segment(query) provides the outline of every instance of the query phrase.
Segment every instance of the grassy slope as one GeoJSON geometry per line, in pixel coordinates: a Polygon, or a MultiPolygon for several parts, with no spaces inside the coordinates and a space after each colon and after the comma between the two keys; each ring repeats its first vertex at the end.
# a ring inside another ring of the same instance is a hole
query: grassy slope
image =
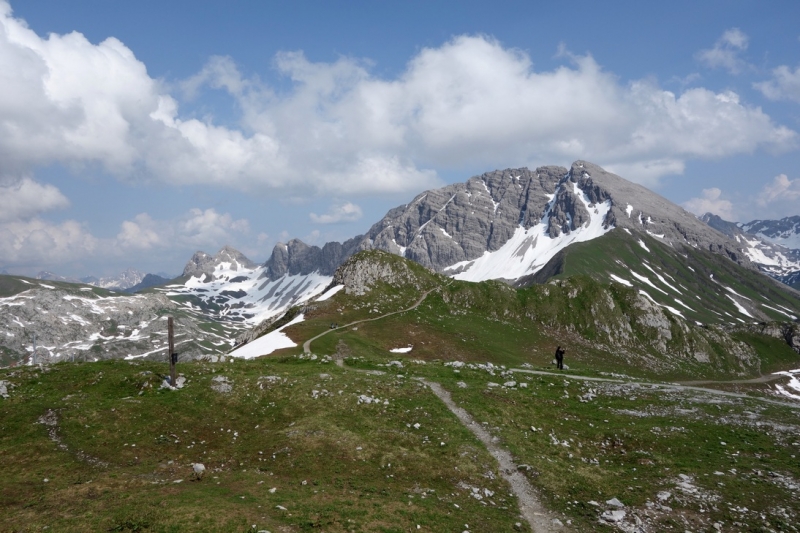
{"type": "MultiPolygon", "coordinates": [[[[615,371],[646,377],[676,379],[754,377],[765,371],[797,363],[798,357],[785,344],[765,336],[752,333],[738,333],[736,338],[754,347],[766,366],[752,365],[745,367],[728,353],[727,346],[714,342],[709,345],[702,329],[690,323],[688,331],[682,329],[668,312],[666,318],[672,321],[672,339],[666,347],[678,351],[699,342],[712,351],[712,363],[700,363],[690,356],[671,357],[672,363],[665,367],[663,354],[652,344],[654,332],[629,320],[638,312],[633,306],[636,289],[578,274],[546,286],[536,285],[517,291],[499,282],[472,283],[449,280],[420,268],[416,272],[419,287],[437,287],[417,310],[393,316],[382,321],[359,324],[356,330],[343,328],[316,341],[313,348],[316,353],[334,354],[340,341],[368,354],[385,354],[387,350],[413,344],[415,357],[491,361],[512,365],[528,362],[537,365],[548,364],[557,344],[566,345],[568,364],[584,372],[615,371]],[[606,329],[631,322],[631,338],[623,350],[609,346],[606,329]],[[608,297],[614,306],[601,305],[608,297]]],[[[306,315],[306,321],[286,330],[292,338],[306,339],[327,330],[332,322],[342,325],[373,317],[388,310],[408,307],[420,293],[407,288],[380,284],[374,290],[360,298],[340,292],[332,301],[318,303],[306,315]]],[[[615,264],[613,259],[599,258],[591,249],[585,254],[615,264]]]]}
{"type": "Polygon", "coordinates": [[[15,384],[11,399],[0,402],[0,460],[5,476],[0,488],[0,531],[50,530],[248,531],[252,525],[273,531],[412,531],[459,531],[466,523],[474,531],[511,531],[518,518],[515,501],[501,481],[488,454],[429,391],[412,378],[423,377],[440,383],[523,463],[532,466],[529,476],[547,505],[578,531],[607,531],[596,522],[606,500],[616,496],[632,511],[643,512],[662,490],[670,492],[669,508],[653,514],[654,530],[705,530],[718,520],[728,529],[796,531],[790,527],[799,518],[795,492],[783,482],[800,479],[797,411],[758,402],[616,384],[584,383],[562,377],[489,374],[485,370],[447,367],[440,363],[414,364],[399,355],[366,356],[356,344],[347,365],[385,370],[384,362],[402,358],[405,364],[382,376],[367,375],[325,363],[291,356],[232,363],[194,363],[179,366],[189,380],[185,389],[175,392],[155,389],[162,366],[112,361],[93,364],[58,364],[45,373],[31,367],[0,374],[15,384]],[[47,427],[35,421],[50,408],[58,413],[57,435],[68,448],[61,449],[49,439],[47,427]],[[211,391],[212,378],[222,375],[234,383],[232,394],[211,391]],[[678,489],[679,474],[687,474],[706,500],[678,489]],[[202,461],[208,470],[202,481],[191,481],[191,462],[202,461]],[[511,379],[528,384],[526,388],[489,387],[511,379]],[[492,491],[481,502],[470,496],[472,487],[492,491]],[[360,394],[382,400],[376,404],[358,404],[360,394]],[[278,376],[277,384],[259,380],[260,376],[278,376]],[[86,457],[108,464],[94,467],[86,457]]]}
{"type": "MultiPolygon", "coordinates": [[[[547,505],[579,531],[608,530],[596,522],[605,500],[617,496],[633,511],[644,511],[660,491],[669,491],[668,510],[653,511],[654,530],[707,530],[717,520],[730,530],[791,530],[799,518],[795,490],[788,487],[800,479],[797,410],[757,402],[615,384],[586,384],[558,377],[507,375],[466,368],[456,372],[441,361],[462,360],[548,369],[556,341],[566,345],[570,370],[592,375],[614,372],[656,377],[648,368],[631,367],[622,356],[587,347],[561,326],[567,321],[588,327],[593,294],[608,286],[586,277],[574,277],[567,283],[516,291],[500,283],[473,284],[450,281],[412,265],[418,290],[381,284],[362,298],[342,293],[308,311],[307,321],[286,330],[300,342],[330,327],[409,306],[424,289],[439,286],[416,310],[328,333],[311,346],[315,354],[344,354],[351,367],[382,369],[388,360],[403,360],[404,366],[383,376],[369,376],[299,357],[299,347],[257,361],[179,365],[190,383],[178,392],[157,391],[159,365],[113,361],[91,364],[58,364],[46,373],[31,368],[0,371],[13,385],[11,399],[0,401],[0,463],[6,476],[0,486],[0,531],[37,530],[46,525],[56,530],[248,531],[253,524],[272,531],[411,531],[460,531],[466,523],[475,531],[508,531],[518,520],[516,502],[499,480],[489,455],[431,393],[410,378],[421,376],[444,384],[456,401],[489,427],[518,460],[531,466],[531,479],[547,505]],[[48,438],[47,428],[35,421],[51,408],[59,415],[58,435],[68,449],[61,449],[48,438]],[[232,395],[211,391],[212,378],[223,374],[234,382],[232,395]],[[688,475],[705,500],[678,489],[678,474],[688,475]],[[191,462],[202,461],[209,470],[203,481],[190,481],[191,462]],[[359,394],[389,400],[388,404],[358,404],[359,394]],[[512,379],[528,384],[528,388],[489,387],[512,379]],[[470,496],[471,487],[490,490],[482,503],[470,496]],[[259,385],[259,376],[280,376],[280,384],[259,385]],[[408,356],[387,351],[410,343],[415,347],[408,356]],[[109,464],[92,467],[87,456],[109,464]],[[579,297],[568,297],[577,285],[579,297]]],[[[747,333],[771,370],[797,364],[798,356],[772,339],[747,333]]]]}
{"type": "Polygon", "coordinates": [[[45,525],[56,531],[134,530],[138,527],[159,531],[248,531],[253,523],[264,529],[295,531],[322,528],[326,531],[407,531],[422,523],[427,531],[454,531],[468,523],[477,530],[509,530],[516,519],[515,504],[500,481],[483,477],[495,468],[491,458],[435,397],[414,380],[376,377],[344,371],[333,365],[290,359],[217,365],[193,364],[180,366],[190,383],[179,392],[160,391],[143,385],[158,380],[141,372],[165,370],[156,366],[115,361],[86,365],[58,364],[44,374],[28,368],[11,375],[13,398],[0,403],[0,446],[4,476],[0,491],[0,530],[40,530],[45,525]],[[61,450],[48,438],[46,427],[35,422],[48,409],[58,410],[58,434],[69,449],[61,450]],[[455,487],[459,481],[496,492],[495,505],[473,505],[467,493],[455,487]],[[235,385],[231,395],[211,391],[210,384],[217,373],[226,375],[235,385]],[[202,461],[209,470],[202,481],[190,481],[190,462],[202,461]],[[390,400],[387,404],[358,404],[359,394],[390,400]],[[94,467],[79,458],[78,451],[110,465],[94,467]],[[280,376],[280,383],[259,385],[259,376],[280,376]],[[325,389],[330,393],[313,400],[311,391],[325,389]]]}

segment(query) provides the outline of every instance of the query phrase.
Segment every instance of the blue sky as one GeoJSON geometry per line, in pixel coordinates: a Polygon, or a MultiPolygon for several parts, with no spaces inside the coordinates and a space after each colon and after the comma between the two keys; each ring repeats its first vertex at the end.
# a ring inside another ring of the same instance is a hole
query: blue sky
{"type": "Polygon", "coordinates": [[[590,160],[652,189],[696,213],[711,211],[737,221],[800,215],[800,6],[795,2],[406,2],[343,2],[63,1],[0,2],[0,270],[31,275],[43,269],[70,276],[111,275],[131,266],[150,272],[179,273],[192,253],[232,244],[256,261],[265,261],[276,243],[295,237],[317,245],[363,233],[392,207],[406,202],[418,192],[495,169],[590,160]]]}

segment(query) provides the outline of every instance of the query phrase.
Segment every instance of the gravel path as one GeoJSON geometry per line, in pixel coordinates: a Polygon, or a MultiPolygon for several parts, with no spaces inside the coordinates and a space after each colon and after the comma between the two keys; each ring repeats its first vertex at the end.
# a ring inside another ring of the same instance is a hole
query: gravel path
{"type": "Polygon", "coordinates": [[[509,452],[496,443],[490,433],[474,420],[468,412],[455,404],[450,395],[439,383],[432,382],[418,378],[423,383],[435,394],[462,423],[469,430],[484,444],[489,452],[499,462],[501,475],[510,485],[519,502],[520,512],[535,533],[545,533],[562,529],[554,524],[553,518],[540,502],[536,492],[523,473],[517,469],[517,465],[509,452]]]}
{"type": "MultiPolygon", "coordinates": [[[[660,383],[618,379],[614,378],[604,378],[567,374],[556,372],[540,371],[524,369],[508,369],[512,372],[539,375],[556,376],[571,379],[588,381],[633,384],[645,387],[658,388],[674,390],[702,392],[741,399],[749,399],[800,410],[800,403],[796,403],[768,398],[704,387],[693,386],[692,383],[703,384],[731,384],[764,383],[773,379],[765,379],[771,376],[746,380],[732,381],[706,381],[675,383],[660,383]]],[[[777,376],[776,379],[782,376],[777,376]]]]}

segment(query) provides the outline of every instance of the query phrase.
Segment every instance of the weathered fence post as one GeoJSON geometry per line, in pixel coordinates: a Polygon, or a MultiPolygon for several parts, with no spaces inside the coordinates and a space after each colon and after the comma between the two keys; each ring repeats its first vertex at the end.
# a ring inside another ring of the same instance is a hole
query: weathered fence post
{"type": "Polygon", "coordinates": [[[173,317],[168,317],[168,354],[170,362],[170,376],[171,384],[174,388],[176,385],[176,372],[177,354],[174,350],[174,336],[173,317]]]}

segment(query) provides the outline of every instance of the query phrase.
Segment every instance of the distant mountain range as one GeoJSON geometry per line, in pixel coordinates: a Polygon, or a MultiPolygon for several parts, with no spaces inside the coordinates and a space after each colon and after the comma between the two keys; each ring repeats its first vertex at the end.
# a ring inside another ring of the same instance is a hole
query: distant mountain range
{"type": "MultiPolygon", "coordinates": [[[[252,338],[292,307],[307,305],[333,285],[336,269],[360,250],[380,250],[414,261],[431,271],[464,281],[500,280],[514,287],[561,282],[564,278],[584,276],[597,286],[635,290],[638,307],[653,307],[645,314],[662,318],[651,324],[661,334],[654,347],[676,342],[689,351],[694,327],[743,328],[778,322],[797,322],[800,315],[800,294],[788,285],[796,283],[799,260],[796,244],[799,217],[734,225],[710,214],[700,219],[658,195],[586,161],[576,161],[569,169],[555,166],[499,170],[417,195],[411,202],[392,209],[363,235],[317,247],[295,239],[276,245],[268,261],[258,265],[228,245],[214,255],[198,252],[188,261],[181,276],[172,280],[131,270],[114,279],[87,279],[84,283],[142,293],[114,303],[98,289],[56,287],[63,279],[50,284],[5,276],[10,288],[0,304],[0,323],[17,332],[0,341],[0,356],[21,358],[23,332],[41,328],[56,332],[46,341],[50,359],[91,349],[97,357],[136,356],[135,343],[146,343],[135,321],[152,329],[164,313],[178,313],[202,328],[191,327],[197,340],[190,352],[197,357],[225,350],[237,338],[241,341],[252,338]],[[85,306],[85,310],[63,318],[56,329],[53,315],[37,313],[25,293],[33,289],[57,311],[55,291],[68,291],[63,298],[85,306]],[[148,308],[123,320],[114,309],[131,309],[139,304],[148,308]],[[94,314],[103,312],[109,317],[99,331],[95,325],[94,314]],[[114,324],[127,324],[129,333],[117,334],[114,324]],[[24,320],[19,316],[21,306],[32,307],[24,320]]],[[[587,300],[580,304],[603,314],[601,301],[587,300]]],[[[143,353],[163,358],[163,345],[143,353]]],[[[57,276],[42,272],[41,280],[53,280],[57,276]]],[[[585,327],[606,327],[598,315],[596,324],[585,327]]],[[[786,332],[779,327],[769,330],[780,336],[786,332]]],[[[614,337],[625,338],[624,326],[614,337]]]]}
{"type": "Polygon", "coordinates": [[[117,276],[100,278],[89,276],[78,279],[63,276],[47,271],[41,271],[36,275],[36,279],[72,283],[82,283],[110,290],[134,293],[140,290],[151,287],[164,284],[173,278],[167,275],[147,274],[138,270],[133,268],[129,268],[117,276]]]}
{"type": "MultiPolygon", "coordinates": [[[[288,307],[310,301],[331,283],[334,270],[349,257],[360,250],[379,249],[413,260],[437,272],[468,281],[498,279],[519,287],[544,282],[564,271],[565,250],[573,245],[590,241],[607,242],[606,235],[623,233],[642,250],[649,250],[647,243],[658,243],[677,259],[683,260],[689,250],[703,250],[725,258],[744,271],[762,271],[788,282],[794,263],[792,252],[776,247],[770,258],[787,257],[779,270],[766,268],[766,253],[746,240],[743,230],[734,231],[710,217],[700,219],[657,194],[586,161],[576,161],[570,168],[547,166],[532,170],[525,168],[489,172],[466,181],[419,194],[409,203],[392,209],[366,233],[341,243],[331,242],[321,247],[308,245],[297,239],[275,245],[271,257],[262,265],[255,264],[239,252],[227,246],[214,256],[199,251],[188,263],[181,278],[164,289],[170,297],[183,297],[198,310],[247,327],[282,314],[288,307]]],[[[640,256],[614,259],[628,269],[624,281],[654,293],[656,300],[664,296],[650,287],[664,275],[647,272],[640,256]]],[[[782,319],[800,314],[800,309],[770,317],[755,309],[749,318],[782,319]]],[[[719,316],[724,318],[724,307],[746,319],[726,296],[722,298],[719,316]]],[[[621,278],[611,267],[605,273],[598,271],[591,273],[608,281],[621,278]]],[[[676,310],[682,308],[671,299],[660,303],[676,310]]],[[[789,228],[783,223],[780,235],[788,242],[789,228]]],[[[738,298],[743,310],[749,307],[746,298],[738,298]]],[[[613,257],[614,249],[601,252],[613,257]]]]}
{"type": "Polygon", "coordinates": [[[736,223],[723,220],[719,216],[707,213],[700,218],[714,228],[733,239],[743,247],[744,252],[753,263],[766,274],[796,289],[800,289],[800,215],[777,220],[758,220],[747,223],[736,223]]]}

